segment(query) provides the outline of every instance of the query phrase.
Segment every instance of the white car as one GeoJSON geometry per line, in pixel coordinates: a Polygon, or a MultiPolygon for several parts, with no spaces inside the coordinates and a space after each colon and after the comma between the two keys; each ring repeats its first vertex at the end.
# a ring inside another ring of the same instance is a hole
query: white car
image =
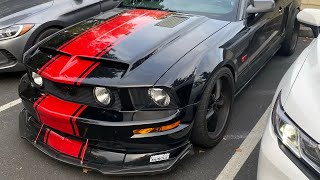
{"type": "Polygon", "coordinates": [[[280,83],[273,102],[273,109],[261,143],[257,178],[260,180],[295,179],[299,180],[306,179],[320,179],[320,85],[320,37],[318,37],[320,30],[320,10],[310,9],[305,9],[298,14],[298,21],[312,28],[316,38],[304,51],[288,71],[280,83]]]}

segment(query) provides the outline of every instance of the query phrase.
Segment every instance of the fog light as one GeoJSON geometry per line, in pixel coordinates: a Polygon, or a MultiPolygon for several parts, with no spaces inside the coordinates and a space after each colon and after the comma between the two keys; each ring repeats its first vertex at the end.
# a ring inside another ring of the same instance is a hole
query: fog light
{"type": "Polygon", "coordinates": [[[32,74],[33,82],[37,85],[41,87],[42,87],[43,83],[43,81],[42,77],[38,74],[34,72],[32,72],[32,74]]]}
{"type": "Polygon", "coordinates": [[[106,88],[102,87],[97,87],[95,88],[94,89],[94,95],[96,99],[96,100],[100,105],[107,106],[111,104],[112,100],[112,94],[110,90],[106,88]]]}
{"type": "Polygon", "coordinates": [[[159,106],[164,107],[169,105],[171,100],[169,94],[164,90],[160,88],[150,88],[148,92],[149,95],[155,103],[159,106]]]}
{"type": "Polygon", "coordinates": [[[159,127],[152,128],[138,129],[137,129],[132,132],[135,134],[145,134],[157,132],[162,132],[170,130],[175,128],[179,126],[181,122],[182,121],[178,121],[172,124],[167,125],[159,127]]]}

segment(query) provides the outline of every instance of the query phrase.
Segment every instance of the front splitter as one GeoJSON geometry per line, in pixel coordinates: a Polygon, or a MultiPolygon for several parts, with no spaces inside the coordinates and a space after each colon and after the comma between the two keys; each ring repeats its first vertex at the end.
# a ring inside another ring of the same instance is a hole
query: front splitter
{"type": "Polygon", "coordinates": [[[38,133],[41,129],[40,125],[33,121],[26,111],[22,111],[20,115],[19,122],[20,135],[41,151],[51,157],[62,162],[76,166],[99,172],[106,175],[138,175],[155,174],[164,173],[170,171],[187,155],[193,154],[193,147],[191,143],[187,142],[182,145],[164,151],[143,153],[129,153],[102,149],[89,145],[87,150],[85,152],[83,161],[80,159],[62,153],[51,147],[41,140],[42,138],[37,139],[38,133]],[[150,162],[150,158],[157,155],[161,155],[164,154],[171,154],[169,159],[157,162],[150,162]]]}

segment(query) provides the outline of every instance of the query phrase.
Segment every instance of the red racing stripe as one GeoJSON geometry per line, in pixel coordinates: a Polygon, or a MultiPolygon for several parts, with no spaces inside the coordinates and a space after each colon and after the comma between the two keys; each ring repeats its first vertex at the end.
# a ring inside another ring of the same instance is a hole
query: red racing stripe
{"type": "Polygon", "coordinates": [[[113,41],[117,39],[120,36],[126,33],[136,25],[135,22],[131,22],[136,18],[139,20],[141,19],[142,22],[146,20],[144,18],[150,11],[142,10],[132,10],[117,17],[109,21],[109,23],[105,24],[81,37],[68,46],[62,49],[62,51],[75,55],[79,55],[94,56],[110,43],[110,40],[113,41]]]}
{"type": "MultiPolygon", "coordinates": [[[[118,39],[114,42],[110,43],[111,44],[104,49],[98,54],[95,56],[98,58],[102,57],[105,53],[109,51],[115,46],[125,39],[129,35],[128,33],[122,36],[122,37],[118,39]]],[[[75,83],[76,85],[80,85],[83,80],[97,67],[100,65],[100,62],[96,62],[98,63],[93,64],[93,66],[89,68],[78,78],[77,79],[75,83]]],[[[145,23],[141,25],[138,28],[131,32],[129,33],[131,34],[135,32],[136,32],[141,29],[146,25],[149,23],[145,23]]]]}
{"type": "Polygon", "coordinates": [[[34,106],[36,111],[38,115],[39,120],[45,125],[60,131],[66,133],[73,135],[79,136],[79,132],[75,122],[78,116],[84,111],[87,106],[85,106],[78,104],[61,100],[57,98],[50,95],[48,95],[36,106],[34,106]]]}
{"type": "MultiPolygon", "coordinates": [[[[138,31],[150,23],[151,20],[149,21],[146,20],[145,22],[138,26],[130,32],[126,33],[127,34],[122,35],[122,37],[118,39],[114,42],[110,43],[110,45],[104,48],[100,53],[96,55],[97,58],[101,58],[103,55],[109,51],[115,46],[127,38],[129,35],[134,33],[138,31]]],[[[80,85],[83,80],[98,66],[100,65],[100,63],[96,63],[92,68],[88,68],[88,70],[83,73],[84,74],[80,76],[75,83],[76,85],[80,85]]],[[[153,11],[149,13],[147,15],[153,19],[159,19],[169,14],[168,12],[158,11],[153,11]]]]}
{"type": "MultiPolygon", "coordinates": [[[[114,18],[107,23],[99,27],[92,30],[81,37],[77,39],[67,46],[61,49],[61,51],[69,53],[74,56],[81,55],[90,56],[94,56],[102,50],[106,45],[101,41],[98,38],[117,28],[121,27],[128,23],[131,20],[147,13],[143,9],[138,11],[132,11],[129,13],[125,13],[114,18]],[[99,43],[96,42],[99,41],[99,43]],[[87,43],[90,42],[90,44],[87,43]]],[[[41,73],[42,76],[50,80],[59,79],[57,80],[61,83],[71,84],[89,67],[91,66],[96,62],[90,61],[81,60],[75,57],[71,59],[67,56],[63,56],[53,61],[50,66],[46,67],[41,73]]]]}
{"type": "Polygon", "coordinates": [[[45,69],[57,59],[62,55],[57,55],[55,56],[50,60],[43,66],[38,70],[38,74],[42,74],[40,73],[45,69]]]}
{"type": "MultiPolygon", "coordinates": [[[[111,19],[109,19],[101,23],[86,30],[80,34],[70,40],[66,42],[60,47],[57,50],[61,51],[62,49],[78,39],[88,33],[94,31],[101,26],[106,24],[109,23],[110,20],[113,20],[111,19]]],[[[38,70],[38,74],[42,74],[40,73],[45,69],[52,63],[62,55],[57,55],[50,60],[38,70]]],[[[117,18],[118,15],[114,17],[115,18],[117,18]]]]}
{"type": "Polygon", "coordinates": [[[88,144],[88,139],[87,139],[85,144],[82,150],[81,149],[81,154],[80,158],[81,160],[81,164],[83,164],[83,162],[86,150],[87,150],[88,144]]]}
{"type": "Polygon", "coordinates": [[[120,15],[112,19],[107,23],[87,33],[74,41],[67,46],[60,50],[73,55],[73,59],[67,56],[61,56],[55,60],[40,73],[45,78],[54,81],[67,84],[74,84],[80,78],[84,78],[96,67],[101,63],[88,60],[79,59],[78,56],[100,57],[105,53],[100,53],[103,51],[105,52],[110,50],[113,46],[119,43],[142,26],[168,14],[168,12],[144,10],[138,9],[140,10],[132,10],[126,13],[120,15]]]}
{"type": "Polygon", "coordinates": [[[49,130],[48,128],[45,132],[45,135],[43,141],[45,143],[47,143],[49,131],[49,130]]]}
{"type": "Polygon", "coordinates": [[[39,97],[37,101],[36,100],[33,106],[36,111],[36,115],[37,115],[39,121],[41,122],[41,120],[39,114],[37,110],[38,105],[47,97],[47,94],[42,95],[41,97],[39,97]]]}
{"type": "Polygon", "coordinates": [[[79,117],[82,112],[88,107],[86,106],[82,106],[76,113],[75,111],[75,115],[74,115],[70,118],[72,126],[73,126],[74,130],[76,136],[80,136],[79,133],[79,131],[76,123],[77,117],[79,117]]]}
{"type": "MultiPolygon", "coordinates": [[[[62,49],[70,44],[81,37],[90,32],[95,31],[95,30],[103,25],[107,24],[107,22],[108,24],[111,19],[112,21],[112,18],[111,18],[107,20],[85,31],[75,37],[71,40],[65,43],[60,47],[59,46],[58,50],[62,50],[62,49]]],[[[117,16],[113,17],[115,18],[119,18],[117,16]]]]}
{"type": "Polygon", "coordinates": [[[46,141],[47,145],[48,145],[54,149],[64,154],[77,158],[79,158],[78,156],[84,143],[71,139],[64,137],[52,131],[49,131],[47,137],[48,135],[47,143],[46,141]]]}

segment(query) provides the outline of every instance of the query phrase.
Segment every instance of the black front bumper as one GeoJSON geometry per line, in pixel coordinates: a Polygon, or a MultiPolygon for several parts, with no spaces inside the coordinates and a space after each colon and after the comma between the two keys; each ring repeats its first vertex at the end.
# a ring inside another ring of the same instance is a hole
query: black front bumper
{"type": "MultiPolygon", "coordinates": [[[[23,110],[20,114],[19,119],[19,128],[21,136],[27,140],[37,148],[46,154],[53,158],[66,163],[77,166],[97,171],[103,174],[110,175],[128,175],[151,174],[155,174],[167,172],[177,165],[179,161],[187,155],[193,154],[193,148],[191,142],[186,142],[183,144],[174,148],[158,152],[138,153],[130,153],[118,151],[112,151],[97,147],[89,143],[88,148],[86,149],[83,162],[78,158],[75,158],[64,154],[54,149],[42,141],[44,132],[40,134],[36,143],[34,143],[40,130],[41,126],[33,117],[29,115],[27,111],[23,110]],[[156,155],[166,154],[170,152],[170,156],[169,160],[152,163],[150,161],[150,157],[156,155]]],[[[67,138],[69,136],[62,133],[60,135],[67,138]]],[[[44,127],[41,131],[45,131],[49,127],[44,127]]]]}
{"type": "MultiPolygon", "coordinates": [[[[23,77],[19,89],[19,94],[25,108],[20,114],[19,122],[19,126],[21,137],[25,138],[36,147],[51,157],[66,163],[98,171],[104,174],[117,175],[154,174],[171,170],[178,162],[188,154],[193,152],[192,144],[188,141],[192,128],[192,119],[194,110],[194,106],[190,106],[177,110],[173,113],[159,112],[140,112],[138,116],[136,111],[130,112],[115,112],[119,115],[117,117],[114,111],[110,111],[98,108],[94,108],[79,116],[76,122],[76,126],[80,129],[85,129],[78,135],[63,131],[65,126],[70,126],[69,120],[59,121],[53,128],[48,121],[58,121],[61,114],[48,110],[42,112],[41,116],[49,119],[39,119],[39,113],[36,109],[35,105],[43,93],[31,86],[30,82],[27,77],[23,77]],[[158,127],[176,122],[177,120],[181,120],[181,124],[177,127],[173,129],[165,131],[146,134],[133,134],[133,129],[138,129],[152,127],[158,127]],[[151,162],[151,157],[168,154],[168,159],[151,162]],[[146,121],[142,120],[134,120],[133,117],[140,119],[146,118],[148,119],[153,118],[153,120],[146,121]],[[47,139],[52,139],[51,134],[54,138],[54,142],[47,139]]],[[[51,97],[60,102],[64,101],[55,97],[51,97]]],[[[62,104],[62,110],[67,105],[62,104]]],[[[48,108],[52,107],[49,104],[48,108]]]]}

